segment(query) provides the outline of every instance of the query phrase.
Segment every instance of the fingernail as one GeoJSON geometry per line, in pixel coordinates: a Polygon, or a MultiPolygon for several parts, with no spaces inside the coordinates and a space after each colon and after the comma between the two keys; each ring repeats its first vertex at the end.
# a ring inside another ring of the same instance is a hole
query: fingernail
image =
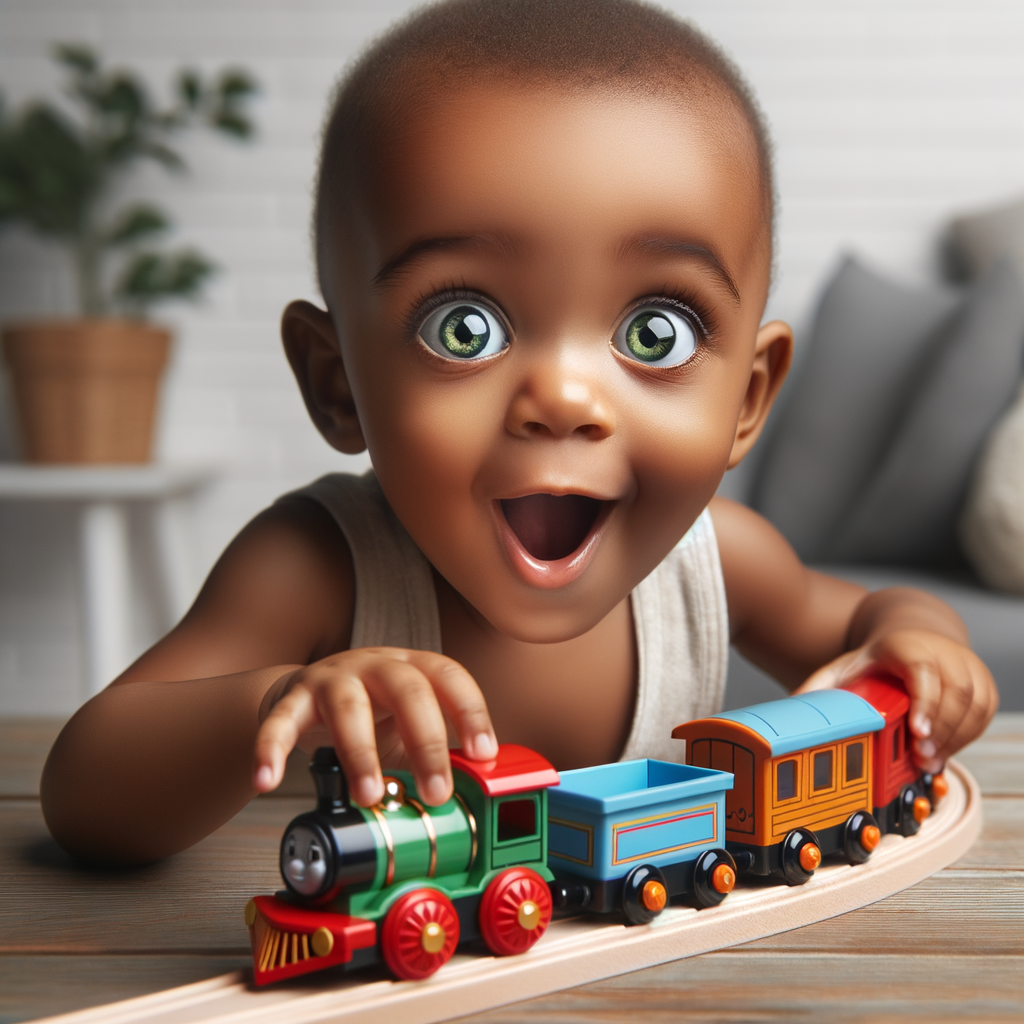
{"type": "Polygon", "coordinates": [[[497,755],[497,744],[490,734],[486,733],[480,733],[473,738],[470,744],[472,757],[479,760],[489,760],[494,759],[497,755]]]}
{"type": "Polygon", "coordinates": [[[930,735],[932,730],[932,724],[929,718],[921,712],[917,712],[913,717],[913,730],[919,737],[926,737],[930,735]]]}
{"type": "Polygon", "coordinates": [[[273,785],[273,769],[269,766],[261,766],[257,771],[255,781],[256,788],[263,790],[268,789],[273,785]]]}
{"type": "Polygon", "coordinates": [[[927,759],[933,758],[936,753],[936,745],[930,740],[925,739],[918,741],[915,745],[915,749],[920,756],[927,759]]]}
{"type": "Polygon", "coordinates": [[[374,775],[360,777],[357,781],[354,790],[354,801],[361,806],[368,807],[380,802],[383,798],[383,782],[374,775]]]}
{"type": "Polygon", "coordinates": [[[442,803],[447,799],[450,791],[450,786],[445,776],[438,774],[434,774],[428,777],[423,787],[423,794],[426,800],[435,805],[442,803]]]}

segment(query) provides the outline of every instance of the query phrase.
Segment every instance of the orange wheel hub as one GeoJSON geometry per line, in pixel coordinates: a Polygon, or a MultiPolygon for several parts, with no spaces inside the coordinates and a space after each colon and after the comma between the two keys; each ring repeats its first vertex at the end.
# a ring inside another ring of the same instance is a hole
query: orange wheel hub
{"type": "Polygon", "coordinates": [[[931,814],[931,805],[927,797],[920,796],[914,799],[913,810],[913,817],[918,824],[922,823],[931,814]]]}
{"type": "Polygon", "coordinates": [[[652,912],[659,912],[664,909],[667,902],[667,891],[662,883],[655,879],[650,879],[644,885],[642,891],[642,900],[645,907],[652,912]]]}
{"type": "Polygon", "coordinates": [[[881,836],[880,829],[874,825],[865,825],[861,831],[860,836],[860,844],[866,851],[870,853],[878,846],[881,836]]]}
{"type": "Polygon", "coordinates": [[[821,853],[819,847],[812,843],[807,843],[800,848],[799,857],[799,861],[802,868],[809,873],[813,872],[821,863],[821,853]]]}
{"type": "Polygon", "coordinates": [[[732,891],[735,886],[736,880],[736,876],[734,871],[730,865],[723,863],[717,866],[712,873],[711,882],[714,889],[721,894],[726,894],[732,891]]]}
{"type": "Polygon", "coordinates": [[[942,799],[949,793],[949,785],[943,773],[939,773],[932,778],[932,791],[937,802],[942,799]]]}

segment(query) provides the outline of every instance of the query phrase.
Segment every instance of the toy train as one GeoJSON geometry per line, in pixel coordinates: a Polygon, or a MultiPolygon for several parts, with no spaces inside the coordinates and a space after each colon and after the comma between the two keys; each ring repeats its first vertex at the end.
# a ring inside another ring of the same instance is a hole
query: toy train
{"type": "Polygon", "coordinates": [[[824,855],[838,853],[854,864],[865,862],[885,832],[913,835],[947,787],[942,776],[922,775],[912,763],[907,719],[910,702],[900,682],[877,674],[845,687],[775,701],[681,725],[672,734],[686,741],[686,764],[641,760],[562,772],[525,747],[504,744],[492,762],[475,762],[451,751],[455,794],[438,808],[420,802],[410,773],[395,771],[385,779],[385,800],[371,809],[352,805],[333,749],[318,749],[311,763],[318,807],[289,823],[281,845],[280,866],[287,889],[274,896],[257,896],[246,905],[257,986],[332,967],[356,968],[382,961],[399,979],[422,980],[445,963],[460,944],[478,940],[497,956],[525,952],[543,935],[555,908],[602,913],[621,911],[631,924],[649,923],[672,899],[686,899],[700,907],[717,905],[735,885],[737,873],[777,874],[790,884],[806,883],[824,855]]]}

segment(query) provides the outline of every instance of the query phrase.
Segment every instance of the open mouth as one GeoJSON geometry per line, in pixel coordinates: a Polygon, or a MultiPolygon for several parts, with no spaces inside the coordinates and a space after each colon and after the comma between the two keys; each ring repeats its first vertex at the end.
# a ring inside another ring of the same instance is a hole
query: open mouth
{"type": "Polygon", "coordinates": [[[597,499],[578,494],[558,495],[537,493],[511,499],[501,499],[500,504],[506,521],[525,551],[538,561],[551,562],[567,558],[579,549],[590,533],[601,511],[603,502],[597,499]]]}

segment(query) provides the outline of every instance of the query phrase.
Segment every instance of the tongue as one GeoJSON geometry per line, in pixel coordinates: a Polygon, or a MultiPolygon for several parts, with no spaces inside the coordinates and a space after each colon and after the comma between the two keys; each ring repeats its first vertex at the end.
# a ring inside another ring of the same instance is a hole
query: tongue
{"type": "Polygon", "coordinates": [[[555,561],[569,556],[579,548],[587,536],[602,506],[599,500],[580,495],[557,496],[546,494],[533,494],[519,498],[502,500],[501,504],[506,520],[525,550],[536,559],[544,561],[555,561]]]}

